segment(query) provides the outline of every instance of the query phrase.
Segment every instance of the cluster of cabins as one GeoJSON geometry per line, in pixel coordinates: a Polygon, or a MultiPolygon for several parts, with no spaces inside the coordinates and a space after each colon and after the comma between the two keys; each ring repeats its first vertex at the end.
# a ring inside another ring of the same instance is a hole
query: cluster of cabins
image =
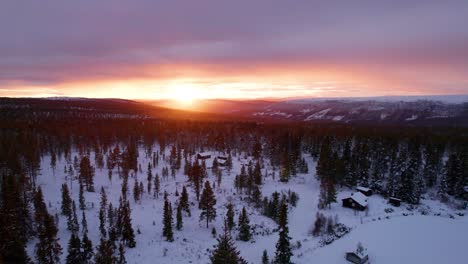
{"type": "MultiPolygon", "coordinates": [[[[367,197],[371,196],[374,192],[369,188],[358,186],[355,193],[353,193],[349,196],[343,199],[342,198],[342,203],[343,207],[351,208],[356,210],[363,211],[367,209],[368,205],[368,201],[367,197]]],[[[401,200],[395,197],[390,197],[388,202],[392,205],[398,207],[401,205],[401,200]]]]}
{"type": "MultiPolygon", "coordinates": [[[[228,157],[219,155],[217,156],[216,157],[218,164],[218,166],[225,167],[227,163],[228,157]]],[[[202,152],[197,154],[197,159],[200,160],[206,160],[211,158],[212,156],[210,152],[202,152]]]]}

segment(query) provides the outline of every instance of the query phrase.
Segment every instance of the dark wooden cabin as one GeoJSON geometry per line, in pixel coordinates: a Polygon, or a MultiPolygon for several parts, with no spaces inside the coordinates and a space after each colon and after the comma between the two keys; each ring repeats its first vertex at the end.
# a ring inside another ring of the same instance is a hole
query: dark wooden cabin
{"type": "Polygon", "coordinates": [[[367,196],[371,196],[373,193],[372,189],[360,186],[359,185],[356,189],[357,191],[362,193],[367,196]]]}
{"type": "Polygon", "coordinates": [[[354,252],[347,252],[346,255],[346,260],[352,263],[359,264],[363,264],[367,262],[368,260],[368,255],[361,256],[359,255],[354,252]]]}
{"type": "Polygon", "coordinates": [[[343,207],[351,208],[357,210],[364,211],[367,207],[368,204],[367,197],[363,194],[359,192],[355,192],[357,193],[354,193],[350,196],[346,198],[342,199],[342,203],[343,207]]]}
{"type": "Polygon", "coordinates": [[[397,207],[399,207],[401,204],[401,200],[397,198],[393,197],[390,197],[389,199],[389,203],[394,206],[397,207]]]}
{"type": "Polygon", "coordinates": [[[206,152],[202,152],[204,153],[198,153],[197,155],[197,159],[200,159],[205,160],[211,158],[211,154],[206,152]]]}

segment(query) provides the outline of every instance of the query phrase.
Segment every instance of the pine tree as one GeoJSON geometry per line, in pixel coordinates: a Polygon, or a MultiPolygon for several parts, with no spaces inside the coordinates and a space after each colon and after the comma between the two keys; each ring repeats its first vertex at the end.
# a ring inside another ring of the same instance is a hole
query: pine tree
{"type": "Polygon", "coordinates": [[[106,237],[106,220],[107,200],[107,196],[105,191],[103,187],[101,187],[101,197],[99,215],[99,220],[100,222],[99,229],[101,233],[101,237],[106,237]]]}
{"type": "Polygon", "coordinates": [[[36,245],[35,254],[36,252],[36,258],[39,264],[45,264],[60,263],[60,256],[62,253],[62,249],[58,241],[57,234],[58,231],[55,225],[54,218],[46,212],[46,213],[43,219],[43,226],[38,232],[38,237],[39,241],[36,245]]]}
{"type": "Polygon", "coordinates": [[[119,245],[119,253],[118,258],[116,264],[126,264],[127,262],[125,257],[125,253],[123,244],[121,242],[119,245]]]}
{"type": "Polygon", "coordinates": [[[250,222],[245,208],[244,206],[239,216],[238,224],[239,226],[239,234],[238,238],[243,241],[249,241],[251,238],[251,231],[250,222]]]}
{"type": "Polygon", "coordinates": [[[85,210],[86,209],[86,205],[84,196],[84,192],[83,188],[84,190],[83,184],[80,183],[79,186],[79,207],[81,210],[85,210]]]}
{"type": "Polygon", "coordinates": [[[34,196],[35,217],[37,228],[38,238],[38,242],[35,249],[36,258],[39,264],[59,263],[62,249],[58,241],[57,234],[58,230],[55,224],[54,217],[48,213],[46,205],[44,202],[41,188],[39,187],[34,196]]]}
{"type": "Polygon", "coordinates": [[[234,217],[234,212],[232,203],[228,203],[227,208],[226,219],[227,223],[227,227],[230,232],[235,226],[234,217]]]}
{"type": "Polygon", "coordinates": [[[62,189],[62,200],[61,211],[62,215],[69,217],[70,217],[72,212],[71,209],[71,203],[72,203],[69,191],[68,186],[65,182],[62,186],[61,191],[62,189]]]}
{"type": "Polygon", "coordinates": [[[205,183],[205,187],[201,196],[199,207],[202,211],[200,215],[200,220],[206,219],[206,226],[208,229],[208,226],[209,222],[210,222],[216,218],[216,209],[215,207],[216,203],[216,199],[210,184],[207,180],[205,183]]]}
{"type": "Polygon", "coordinates": [[[82,211],[82,221],[81,219],[82,230],[83,234],[88,232],[88,228],[86,216],[85,211],[82,211]]]}
{"type": "Polygon", "coordinates": [[[128,201],[122,201],[121,205],[119,209],[119,214],[121,214],[122,230],[122,242],[126,245],[131,248],[135,248],[136,244],[134,232],[131,221],[131,212],[130,205],[128,201]]]}
{"type": "Polygon", "coordinates": [[[148,163],[147,176],[147,191],[149,195],[151,195],[152,183],[152,176],[153,178],[152,174],[151,163],[148,163]]]}
{"type": "Polygon", "coordinates": [[[288,264],[292,263],[291,260],[292,255],[293,255],[290,244],[289,230],[287,224],[287,204],[283,203],[280,210],[279,219],[279,226],[280,230],[279,235],[279,239],[276,245],[275,263],[280,264],[288,264]]]}
{"type": "Polygon", "coordinates": [[[190,208],[188,200],[188,195],[187,190],[185,186],[184,185],[182,191],[180,201],[179,203],[183,211],[184,211],[189,215],[187,216],[191,216],[190,208]]]}
{"type": "Polygon", "coordinates": [[[72,232],[68,245],[68,254],[66,258],[66,263],[69,264],[79,264],[83,263],[83,255],[81,251],[81,242],[78,236],[73,233],[72,232]]]}
{"type": "Polygon", "coordinates": [[[91,261],[93,257],[93,246],[91,241],[88,237],[87,232],[88,231],[84,232],[82,239],[82,257],[83,263],[91,263],[91,261]]]}
{"type": "Polygon", "coordinates": [[[140,189],[139,185],[136,174],[135,176],[135,180],[134,183],[133,194],[135,202],[138,202],[140,199],[140,189]]]}
{"type": "Polygon", "coordinates": [[[173,223],[172,218],[172,210],[171,205],[167,198],[166,198],[164,202],[163,224],[163,236],[166,237],[166,241],[172,242],[174,240],[173,237],[173,232],[172,227],[173,223]]]}
{"type": "Polygon", "coordinates": [[[269,264],[269,262],[267,250],[265,250],[263,251],[262,260],[262,264],[269,264]]]}
{"type": "Polygon", "coordinates": [[[79,230],[78,218],[77,217],[76,210],[76,206],[74,200],[72,203],[72,213],[70,217],[68,218],[67,223],[68,231],[69,229],[72,233],[77,234],[79,230]]]}
{"type": "Polygon", "coordinates": [[[80,172],[79,176],[80,180],[80,182],[83,182],[86,186],[86,190],[89,192],[94,192],[94,167],[91,166],[90,160],[88,156],[84,156],[81,160],[79,167],[80,172]]]}
{"type": "Polygon", "coordinates": [[[107,240],[105,238],[101,238],[99,246],[98,245],[97,251],[95,257],[95,263],[98,264],[113,264],[117,261],[114,255],[114,250],[112,244],[107,240]]]}
{"type": "Polygon", "coordinates": [[[223,235],[220,235],[218,239],[218,244],[210,257],[211,263],[214,264],[247,264],[247,262],[241,257],[239,252],[236,248],[232,239],[229,231],[225,223],[223,235]]]}
{"type": "Polygon", "coordinates": [[[176,223],[176,228],[177,230],[181,230],[183,226],[182,209],[181,204],[180,206],[180,202],[178,206],[177,206],[176,223]]]}
{"type": "Polygon", "coordinates": [[[159,175],[160,174],[156,173],[154,181],[154,197],[157,198],[159,197],[160,187],[160,180],[159,175]]]}

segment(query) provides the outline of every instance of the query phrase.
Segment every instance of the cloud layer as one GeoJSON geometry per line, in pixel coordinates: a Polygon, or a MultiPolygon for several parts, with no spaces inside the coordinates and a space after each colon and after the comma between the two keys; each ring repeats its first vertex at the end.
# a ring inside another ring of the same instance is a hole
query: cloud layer
{"type": "Polygon", "coordinates": [[[247,97],[270,96],[291,96],[298,93],[308,96],[378,95],[393,93],[415,94],[468,93],[468,1],[401,1],[282,1],[278,0],[236,1],[203,0],[195,1],[162,0],[118,1],[101,0],[59,1],[44,0],[40,1],[3,1],[0,5],[0,95],[29,95],[42,94],[97,96],[112,96],[117,89],[124,98],[126,89],[132,89],[134,97],[159,96],[170,93],[174,83],[180,82],[196,87],[208,97],[243,95],[247,97]],[[142,96],[136,96],[134,91],[139,91],[142,96]],[[321,82],[334,83],[325,86],[321,82]]]}

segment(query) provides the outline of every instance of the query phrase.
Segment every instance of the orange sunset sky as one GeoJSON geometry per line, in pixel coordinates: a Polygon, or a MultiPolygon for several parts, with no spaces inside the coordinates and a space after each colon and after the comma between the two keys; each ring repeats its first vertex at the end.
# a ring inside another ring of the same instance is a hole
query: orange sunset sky
{"type": "Polygon", "coordinates": [[[39,97],[58,96],[143,99],[168,99],[191,100],[199,98],[236,98],[339,97],[394,95],[468,94],[468,1],[458,1],[361,1],[354,3],[347,1],[183,1],[44,1],[8,1],[0,3],[0,96],[17,97],[39,97]]]}

